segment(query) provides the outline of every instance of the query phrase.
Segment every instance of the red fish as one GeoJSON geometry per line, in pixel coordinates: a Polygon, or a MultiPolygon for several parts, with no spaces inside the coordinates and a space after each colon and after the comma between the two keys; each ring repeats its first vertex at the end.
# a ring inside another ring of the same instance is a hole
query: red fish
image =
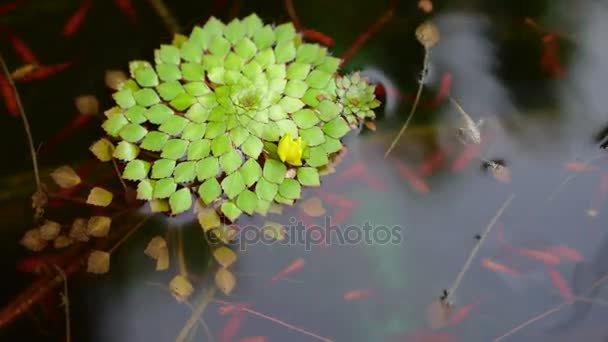
{"type": "Polygon", "coordinates": [[[53,255],[48,255],[27,257],[18,261],[16,264],[16,269],[21,272],[30,273],[38,273],[41,267],[45,266],[52,266],[53,264],[57,265],[61,267],[66,265],[69,259],[64,255],[58,254],[53,255]]]}
{"type": "Polygon", "coordinates": [[[553,268],[549,269],[549,274],[552,282],[555,287],[560,293],[564,298],[567,302],[572,302],[573,298],[573,291],[568,285],[567,281],[563,277],[560,272],[559,272],[553,268]]]}
{"type": "Polygon", "coordinates": [[[405,94],[404,94],[397,89],[395,88],[388,87],[387,85],[383,84],[378,84],[375,89],[375,95],[378,97],[395,97],[399,100],[396,102],[400,102],[403,101],[407,98],[409,98],[410,97],[405,94]]]}
{"type": "Polygon", "coordinates": [[[335,41],[329,36],[321,32],[315,30],[307,29],[303,29],[302,33],[305,39],[316,42],[328,47],[332,47],[335,45],[335,41]]]}
{"type": "Polygon", "coordinates": [[[482,261],[482,266],[494,272],[500,273],[504,273],[513,276],[519,276],[520,272],[494,260],[489,258],[483,258],[482,261]]]}
{"type": "Polygon", "coordinates": [[[8,112],[11,116],[15,117],[19,116],[19,108],[15,92],[14,92],[9,80],[2,74],[0,74],[0,89],[3,101],[8,112]]]}
{"type": "Polygon", "coordinates": [[[268,337],[264,336],[247,336],[249,337],[244,337],[239,339],[238,342],[267,342],[269,341],[268,337]]]}
{"type": "Polygon", "coordinates": [[[223,316],[229,314],[247,307],[251,305],[249,304],[243,304],[231,303],[227,303],[219,307],[219,314],[223,316]]]}
{"type": "Polygon", "coordinates": [[[88,123],[89,123],[92,117],[91,115],[86,115],[78,113],[75,118],[71,120],[71,122],[55,135],[43,149],[43,153],[50,153],[62,142],[71,134],[81,129],[88,123]]]}
{"type": "Polygon", "coordinates": [[[77,32],[81,26],[89,11],[92,5],[92,0],[84,0],[81,5],[68,20],[64,26],[61,34],[65,37],[71,36],[77,32]]]}
{"type": "Polygon", "coordinates": [[[466,319],[469,315],[481,302],[481,300],[478,300],[474,302],[467,305],[463,306],[451,315],[450,319],[450,323],[453,325],[457,325],[459,324],[466,319]]]}
{"type": "Polygon", "coordinates": [[[134,6],[132,2],[132,0],[114,0],[117,5],[120,9],[127,17],[132,24],[136,23],[138,19],[136,11],[134,6]]]}
{"type": "Polygon", "coordinates": [[[535,259],[544,263],[548,265],[556,265],[560,263],[560,257],[552,253],[533,249],[524,248],[516,246],[511,245],[510,248],[516,252],[522,255],[535,259]]]}
{"type": "Polygon", "coordinates": [[[350,180],[354,178],[359,178],[363,176],[367,173],[367,168],[364,161],[359,160],[342,172],[340,172],[336,177],[337,182],[344,182],[350,180]]]}
{"type": "Polygon", "coordinates": [[[295,272],[303,268],[305,264],[305,260],[302,258],[298,258],[291,263],[279,273],[272,277],[271,282],[275,282],[280,279],[285,277],[291,273],[295,272]]]}
{"type": "Polygon", "coordinates": [[[326,192],[317,188],[317,192],[320,197],[329,204],[338,206],[339,208],[355,209],[359,206],[358,202],[350,198],[336,193],[326,192]]]}
{"type": "Polygon", "coordinates": [[[351,301],[368,297],[371,293],[372,291],[368,289],[364,290],[352,290],[344,293],[343,297],[345,301],[351,301]]]}
{"type": "Polygon", "coordinates": [[[64,63],[45,65],[39,65],[34,71],[17,81],[22,82],[28,82],[30,81],[44,79],[54,75],[68,68],[73,65],[73,62],[64,62],[64,63]]]}
{"type": "Polygon", "coordinates": [[[9,13],[17,9],[19,5],[23,4],[29,1],[30,0],[17,0],[9,3],[1,4],[0,5],[0,15],[8,14],[9,13]]]}
{"type": "Polygon", "coordinates": [[[580,262],[584,260],[584,258],[582,254],[577,250],[569,247],[565,245],[557,245],[559,246],[552,247],[548,250],[552,253],[562,258],[567,259],[574,262],[580,262]]]}
{"type": "Polygon", "coordinates": [[[583,163],[571,162],[566,164],[566,169],[570,171],[577,172],[588,172],[597,171],[598,169],[599,168],[593,166],[589,166],[583,163]]]}
{"type": "Polygon", "coordinates": [[[226,321],[220,334],[219,333],[219,338],[220,342],[228,342],[233,341],[235,337],[238,333],[246,317],[246,313],[242,311],[238,311],[233,313],[230,318],[226,321]]]}
{"type": "Polygon", "coordinates": [[[432,101],[425,106],[430,109],[435,107],[448,96],[452,83],[452,76],[450,72],[445,72],[442,76],[440,84],[439,91],[432,101]]]}
{"type": "Polygon", "coordinates": [[[547,73],[551,76],[555,78],[561,78],[565,75],[564,69],[561,64],[559,57],[559,42],[557,37],[555,33],[546,34],[543,38],[543,53],[541,59],[541,69],[547,73]]]}
{"type": "Polygon", "coordinates": [[[446,158],[445,150],[441,149],[436,152],[423,161],[421,165],[419,166],[418,173],[421,177],[425,177],[431,174],[436,170],[442,165],[446,158]]]}
{"type": "Polygon", "coordinates": [[[15,51],[17,54],[25,64],[33,64],[37,63],[38,59],[37,57],[25,42],[21,38],[16,35],[9,32],[8,34],[8,38],[15,51]]]}
{"type": "Polygon", "coordinates": [[[400,175],[417,191],[421,193],[426,193],[431,192],[426,182],[418,175],[413,171],[403,162],[399,160],[394,160],[400,175]]]}
{"type": "Polygon", "coordinates": [[[481,144],[471,144],[467,145],[463,152],[454,160],[452,164],[452,168],[451,168],[453,172],[457,172],[461,171],[472,161],[480,154],[481,150],[481,144]]]}

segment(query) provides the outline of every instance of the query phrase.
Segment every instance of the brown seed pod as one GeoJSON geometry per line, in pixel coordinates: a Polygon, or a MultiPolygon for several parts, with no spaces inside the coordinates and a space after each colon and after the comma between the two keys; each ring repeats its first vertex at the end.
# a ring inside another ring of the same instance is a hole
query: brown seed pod
{"type": "Polygon", "coordinates": [[[426,21],[419,25],[416,30],[415,35],[417,39],[425,48],[427,50],[431,49],[435,45],[436,45],[440,38],[440,34],[438,28],[430,21],[426,21]]]}

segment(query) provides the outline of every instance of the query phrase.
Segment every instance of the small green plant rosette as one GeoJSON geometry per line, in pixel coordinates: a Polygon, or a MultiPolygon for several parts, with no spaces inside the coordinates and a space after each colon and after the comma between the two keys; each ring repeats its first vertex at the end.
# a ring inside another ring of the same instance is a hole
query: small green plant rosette
{"type": "Polygon", "coordinates": [[[102,125],[115,147],[112,157],[118,159],[124,167],[123,178],[137,183],[138,199],[167,201],[172,215],[192,209],[193,196],[216,209],[225,219],[234,222],[242,213],[253,214],[273,202],[291,204],[301,196],[302,187],[320,186],[319,169],[330,163],[331,155],[343,149],[341,138],[365,119],[374,119],[373,109],[380,105],[374,94],[374,87],[358,74],[339,76],[338,71],[341,60],[330,55],[325,47],[304,42],[291,22],[276,26],[264,24],[257,15],[253,14],[241,20],[235,19],[226,24],[213,17],[202,27],[195,27],[187,39],[175,39],[172,45],[165,44],[155,51],[154,64],[144,61],[134,61],[129,64],[131,78],[112,96],[118,106],[106,113],[107,119],[102,125]]]}

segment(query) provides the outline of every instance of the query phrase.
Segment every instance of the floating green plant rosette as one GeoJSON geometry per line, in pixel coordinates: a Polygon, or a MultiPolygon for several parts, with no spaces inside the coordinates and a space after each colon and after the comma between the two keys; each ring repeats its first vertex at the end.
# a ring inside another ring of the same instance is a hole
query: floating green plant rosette
{"type": "Polygon", "coordinates": [[[253,13],[242,20],[235,19],[226,24],[213,17],[202,27],[195,27],[189,37],[177,35],[172,45],[163,45],[155,51],[155,63],[134,60],[129,66],[131,76],[113,96],[117,106],[106,112],[107,119],[101,126],[113,140],[112,157],[124,163],[122,178],[137,182],[137,197],[142,200],[162,200],[168,202],[172,215],[192,208],[194,194],[206,205],[212,206],[233,223],[241,214],[265,213],[270,203],[291,204],[300,197],[302,186],[320,186],[319,169],[327,165],[332,155],[343,148],[341,138],[364,120],[374,118],[373,109],[380,106],[374,95],[374,87],[357,73],[347,76],[338,75],[340,59],[329,55],[325,47],[304,42],[290,22],[276,26],[266,25],[253,13]]]}

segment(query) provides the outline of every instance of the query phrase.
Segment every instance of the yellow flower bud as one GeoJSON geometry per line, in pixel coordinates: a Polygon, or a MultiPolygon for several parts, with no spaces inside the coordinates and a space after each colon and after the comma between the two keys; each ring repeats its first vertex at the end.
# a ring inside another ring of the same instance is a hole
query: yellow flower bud
{"type": "Polygon", "coordinates": [[[303,165],[301,160],[303,151],[303,143],[301,137],[298,137],[295,141],[288,132],[281,139],[278,145],[277,152],[281,161],[286,162],[292,165],[297,166],[303,165]]]}

